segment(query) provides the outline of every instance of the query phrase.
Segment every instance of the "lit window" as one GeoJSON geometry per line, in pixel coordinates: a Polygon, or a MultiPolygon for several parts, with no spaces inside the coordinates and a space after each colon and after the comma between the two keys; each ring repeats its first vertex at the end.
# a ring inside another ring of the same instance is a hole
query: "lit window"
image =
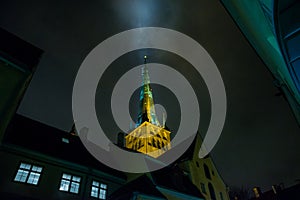
{"type": "Polygon", "coordinates": [[[77,194],[79,193],[79,189],[80,185],[81,177],[75,176],[68,174],[63,173],[61,181],[59,190],[62,191],[66,191],[71,193],[75,193],[77,194]]]}
{"type": "Polygon", "coordinates": [[[67,143],[69,143],[69,139],[65,138],[62,138],[62,142],[67,143]]]}
{"type": "Polygon", "coordinates": [[[107,184],[101,183],[97,181],[94,181],[92,182],[91,197],[93,197],[101,199],[106,199],[107,193],[107,184]]]}
{"type": "Polygon", "coordinates": [[[18,170],[16,175],[13,181],[26,183],[30,184],[37,185],[42,171],[42,167],[37,166],[25,163],[21,163],[18,170]]]}

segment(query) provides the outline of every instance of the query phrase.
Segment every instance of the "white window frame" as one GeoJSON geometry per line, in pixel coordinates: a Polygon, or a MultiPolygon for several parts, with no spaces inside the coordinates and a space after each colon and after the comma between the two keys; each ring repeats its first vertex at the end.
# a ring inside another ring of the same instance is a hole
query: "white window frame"
{"type": "Polygon", "coordinates": [[[61,179],[59,189],[61,191],[67,192],[75,194],[79,194],[81,181],[81,177],[76,175],[74,175],[67,173],[63,173],[61,177],[61,179]]]}
{"type": "Polygon", "coordinates": [[[108,186],[107,184],[96,180],[92,180],[92,184],[90,196],[96,198],[104,200],[107,199],[107,192],[108,186]]]}
{"type": "Polygon", "coordinates": [[[41,175],[43,168],[43,167],[36,165],[30,164],[25,162],[21,162],[15,176],[14,181],[17,182],[25,183],[33,185],[38,185],[41,175]]]}

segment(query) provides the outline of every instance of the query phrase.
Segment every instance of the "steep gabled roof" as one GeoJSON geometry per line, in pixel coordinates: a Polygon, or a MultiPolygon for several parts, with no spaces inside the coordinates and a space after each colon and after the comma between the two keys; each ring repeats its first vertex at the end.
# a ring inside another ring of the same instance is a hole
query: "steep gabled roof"
{"type": "Polygon", "coordinates": [[[153,184],[152,180],[145,174],[141,176],[125,185],[111,195],[108,199],[115,200],[131,199],[135,192],[136,193],[144,195],[151,196],[157,199],[166,199],[162,193],[156,188],[155,184],[153,184]]]}
{"type": "Polygon", "coordinates": [[[125,185],[111,195],[110,199],[130,199],[134,193],[149,195],[154,197],[166,199],[163,194],[159,190],[159,188],[163,188],[174,192],[178,194],[182,194],[198,198],[204,198],[200,191],[198,189],[190,180],[188,176],[184,174],[182,170],[176,165],[171,165],[162,169],[142,175],[129,183],[125,185]]]}
{"type": "Polygon", "coordinates": [[[188,176],[184,174],[184,172],[179,168],[177,164],[175,164],[153,172],[151,172],[151,176],[153,180],[155,185],[181,193],[192,196],[201,198],[203,196],[196,186],[192,183],[188,176]]]}

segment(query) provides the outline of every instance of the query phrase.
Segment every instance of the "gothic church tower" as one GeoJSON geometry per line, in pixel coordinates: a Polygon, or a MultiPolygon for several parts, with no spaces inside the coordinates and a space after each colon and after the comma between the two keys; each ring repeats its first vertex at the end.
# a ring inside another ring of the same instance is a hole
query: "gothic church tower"
{"type": "Polygon", "coordinates": [[[147,67],[147,58],[145,55],[144,60],[144,64],[142,68],[142,86],[140,91],[139,106],[139,111],[136,124],[135,129],[133,130],[125,136],[125,147],[148,155],[152,157],[157,158],[171,148],[170,139],[170,134],[171,132],[165,129],[164,124],[160,125],[156,115],[152,91],[150,84],[150,79],[147,67]]]}

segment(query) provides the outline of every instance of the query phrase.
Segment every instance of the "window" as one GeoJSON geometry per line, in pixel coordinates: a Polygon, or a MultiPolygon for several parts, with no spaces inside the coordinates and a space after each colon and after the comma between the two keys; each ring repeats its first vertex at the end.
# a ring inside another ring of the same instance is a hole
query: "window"
{"type": "Polygon", "coordinates": [[[62,138],[62,142],[63,142],[68,144],[69,143],[69,139],[67,138],[62,138]]]}
{"type": "Polygon", "coordinates": [[[205,185],[204,183],[200,183],[201,190],[203,194],[206,194],[206,190],[205,185]]]}
{"type": "Polygon", "coordinates": [[[205,164],[203,165],[204,169],[205,175],[207,179],[211,179],[210,171],[207,165],[205,164]]]}
{"type": "Polygon", "coordinates": [[[97,181],[94,181],[92,182],[91,197],[93,197],[101,199],[106,199],[107,191],[107,184],[101,183],[97,181]]]}
{"type": "Polygon", "coordinates": [[[75,193],[77,194],[79,193],[79,189],[80,185],[81,177],[68,174],[64,173],[63,173],[59,189],[61,191],[66,191],[71,193],[75,193]]]}
{"type": "Polygon", "coordinates": [[[208,187],[211,199],[212,200],[216,200],[216,196],[213,185],[210,183],[208,183],[208,187]]]}
{"type": "Polygon", "coordinates": [[[42,167],[37,166],[25,163],[21,163],[18,170],[16,175],[13,181],[26,183],[30,184],[37,185],[42,171],[42,167]]]}
{"type": "Polygon", "coordinates": [[[222,192],[218,193],[220,194],[220,200],[224,200],[223,195],[223,193],[222,192]]]}

